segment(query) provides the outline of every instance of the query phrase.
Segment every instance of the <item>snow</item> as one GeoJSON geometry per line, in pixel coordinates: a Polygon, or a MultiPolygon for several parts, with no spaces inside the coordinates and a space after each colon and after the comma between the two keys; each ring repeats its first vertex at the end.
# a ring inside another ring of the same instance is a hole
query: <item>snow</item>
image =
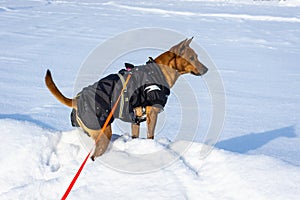
{"type": "MultiPolygon", "coordinates": [[[[231,0],[130,1],[62,0],[1,0],[0,5],[0,86],[0,135],[1,139],[0,154],[0,199],[60,199],[91,147],[92,142],[81,130],[70,127],[69,116],[70,110],[56,101],[46,88],[43,80],[46,69],[50,68],[59,87],[66,96],[72,96],[81,65],[93,49],[106,40],[128,30],[146,27],[156,27],[174,30],[188,37],[194,36],[194,42],[204,48],[218,68],[224,84],[226,95],[226,116],[222,133],[214,149],[207,155],[202,155],[203,149],[210,148],[204,144],[211,117],[211,100],[206,85],[207,78],[185,76],[180,78],[174,90],[179,91],[185,82],[191,87],[199,108],[199,113],[193,113],[186,119],[200,118],[199,123],[188,125],[176,122],[182,117],[186,117],[185,110],[176,108],[186,106],[186,110],[193,112],[194,107],[180,104],[180,96],[173,92],[164,111],[161,115],[156,140],[130,139],[128,126],[116,121],[113,128],[114,138],[106,154],[94,162],[89,159],[68,199],[154,199],[297,199],[300,195],[300,110],[299,103],[300,97],[299,46],[300,42],[299,17],[300,0],[271,1],[231,0]],[[193,141],[188,140],[193,133],[197,133],[193,141]]],[[[161,51],[150,49],[127,53],[114,61],[105,73],[115,72],[123,62],[144,63],[149,55],[154,57],[161,51]]],[[[188,96],[185,90],[183,96],[188,96]]]]}
{"type": "MultiPolygon", "coordinates": [[[[103,160],[111,159],[115,162],[122,162],[123,169],[138,168],[143,170],[154,164],[145,158],[142,162],[136,158],[137,154],[149,153],[149,151],[167,151],[171,157],[176,153],[176,146],[181,146],[189,142],[183,141],[161,145],[160,141],[154,141],[142,139],[132,140],[125,135],[116,139],[103,159],[95,162],[89,160],[78,182],[70,195],[69,199],[92,199],[100,197],[104,199],[131,199],[137,197],[143,199],[196,199],[200,197],[204,199],[227,199],[231,198],[240,199],[245,197],[259,199],[292,199],[300,195],[299,184],[300,168],[267,156],[257,155],[244,155],[216,149],[205,159],[200,159],[199,154],[203,144],[193,143],[184,154],[174,163],[170,166],[156,170],[150,173],[141,173],[121,172],[102,164],[103,160]]],[[[30,123],[4,119],[0,123],[2,128],[1,135],[4,140],[1,149],[2,154],[1,161],[6,167],[1,166],[1,199],[57,199],[61,197],[71,178],[83,160],[87,153],[80,140],[79,134],[83,134],[78,130],[63,132],[51,131],[30,123]]]]}

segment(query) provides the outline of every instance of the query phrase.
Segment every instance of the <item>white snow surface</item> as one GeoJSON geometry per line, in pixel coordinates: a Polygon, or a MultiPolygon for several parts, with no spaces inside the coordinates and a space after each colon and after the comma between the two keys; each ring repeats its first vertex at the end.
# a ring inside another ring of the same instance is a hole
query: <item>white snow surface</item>
{"type": "MultiPolygon", "coordinates": [[[[189,76],[184,76],[194,90],[200,109],[200,124],[197,130],[183,130],[187,133],[196,132],[194,141],[173,139],[179,125],[175,123],[181,116],[177,109],[176,98],[171,95],[165,109],[166,122],[165,127],[154,140],[139,139],[131,140],[128,134],[129,130],[124,131],[117,127],[113,127],[114,139],[106,153],[94,162],[88,160],[68,199],[298,199],[300,195],[300,77],[299,63],[300,53],[300,0],[275,1],[251,0],[216,0],[212,1],[198,0],[182,0],[178,1],[164,0],[143,1],[129,0],[102,1],[92,0],[83,1],[71,0],[1,0],[0,5],[0,131],[1,142],[0,149],[0,199],[60,199],[89,151],[82,141],[85,136],[81,130],[72,128],[69,121],[70,109],[62,105],[49,93],[44,84],[44,76],[47,68],[51,69],[58,86],[66,96],[72,96],[75,81],[82,62],[97,45],[121,32],[144,27],[157,27],[175,30],[189,37],[194,36],[194,40],[205,49],[215,63],[223,79],[226,95],[226,116],[222,133],[217,144],[208,156],[202,157],[200,153],[202,149],[207,147],[203,142],[210,120],[210,97],[201,78],[189,76]],[[156,152],[161,153],[157,161],[172,158],[174,162],[162,167],[144,155],[156,152]],[[179,151],[181,146],[186,146],[185,151],[179,151]],[[107,163],[117,164],[113,166],[107,163]]],[[[130,61],[135,64],[143,64],[149,56],[155,57],[157,52],[148,51],[132,53],[114,64],[107,72],[111,73],[122,67],[117,64],[130,61]]]]}

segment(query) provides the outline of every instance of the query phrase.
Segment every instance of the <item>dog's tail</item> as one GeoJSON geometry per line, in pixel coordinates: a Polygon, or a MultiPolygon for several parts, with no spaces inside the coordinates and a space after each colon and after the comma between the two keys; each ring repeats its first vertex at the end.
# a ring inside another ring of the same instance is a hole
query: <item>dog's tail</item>
{"type": "Polygon", "coordinates": [[[59,90],[56,86],[52,78],[52,76],[50,70],[47,70],[46,76],[45,77],[45,81],[46,85],[52,94],[63,104],[69,107],[75,108],[76,106],[76,100],[65,97],[59,90]]]}

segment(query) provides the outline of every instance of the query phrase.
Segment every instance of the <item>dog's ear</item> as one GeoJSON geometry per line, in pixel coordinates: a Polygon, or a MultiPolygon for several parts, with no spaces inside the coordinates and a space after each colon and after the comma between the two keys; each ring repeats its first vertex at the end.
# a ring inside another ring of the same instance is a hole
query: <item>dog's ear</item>
{"type": "Polygon", "coordinates": [[[187,46],[186,45],[186,44],[188,40],[187,37],[186,39],[182,41],[176,45],[170,48],[170,51],[176,54],[181,55],[187,46]]]}
{"type": "Polygon", "coordinates": [[[193,39],[193,37],[189,38],[191,39],[187,39],[187,38],[171,48],[170,51],[179,55],[182,55],[187,47],[189,47],[190,44],[193,39]]]}
{"type": "Polygon", "coordinates": [[[187,46],[189,46],[194,37],[192,37],[186,41],[185,44],[187,46]]]}

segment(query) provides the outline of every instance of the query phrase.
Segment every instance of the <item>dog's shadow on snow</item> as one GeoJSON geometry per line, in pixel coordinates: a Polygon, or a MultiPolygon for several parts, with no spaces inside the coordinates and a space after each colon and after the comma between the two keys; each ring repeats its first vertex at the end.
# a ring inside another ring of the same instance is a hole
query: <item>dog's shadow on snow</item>
{"type": "Polygon", "coordinates": [[[120,138],[121,136],[122,138],[122,135],[112,134],[111,141],[113,142],[120,138]]]}
{"type": "MultiPolygon", "coordinates": [[[[20,121],[29,122],[38,126],[41,127],[51,130],[57,131],[57,128],[54,127],[50,125],[39,120],[33,118],[29,115],[21,114],[0,114],[0,119],[10,119],[20,121]]],[[[122,137],[122,135],[112,134],[112,136],[111,141],[113,142],[121,137],[122,137]]]]}
{"type": "Polygon", "coordinates": [[[233,138],[225,140],[218,142],[215,146],[218,148],[233,152],[242,153],[246,153],[252,150],[258,149],[271,141],[277,138],[282,137],[290,138],[297,137],[294,126],[287,126],[289,127],[284,127],[282,128],[269,131],[260,133],[251,133],[246,135],[233,138]]]}
{"type": "Polygon", "coordinates": [[[0,114],[0,119],[11,119],[19,121],[26,121],[37,125],[44,128],[52,130],[58,130],[50,125],[38,120],[34,119],[29,115],[19,114],[0,114]]]}

